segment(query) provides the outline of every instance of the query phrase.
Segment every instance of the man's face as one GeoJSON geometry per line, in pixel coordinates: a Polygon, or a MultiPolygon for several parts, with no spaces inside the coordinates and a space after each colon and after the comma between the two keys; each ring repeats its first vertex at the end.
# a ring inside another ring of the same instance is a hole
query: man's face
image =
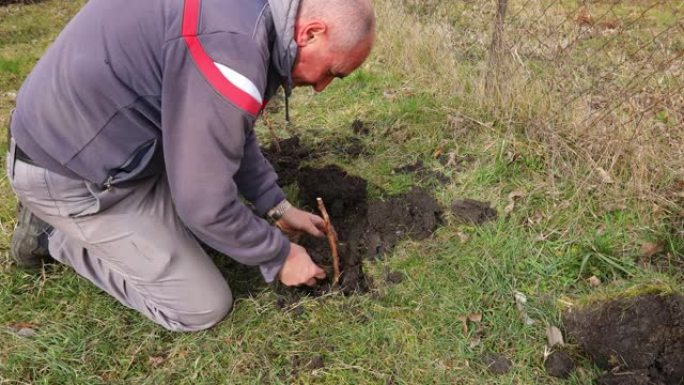
{"type": "Polygon", "coordinates": [[[298,45],[298,53],[292,74],[294,86],[311,86],[317,92],[323,91],[335,78],[342,78],[348,75],[358,68],[365,60],[369,54],[373,43],[373,37],[369,36],[366,40],[348,52],[335,50],[330,41],[326,26],[319,22],[312,22],[305,25],[298,25],[295,34],[295,40],[298,45]]]}

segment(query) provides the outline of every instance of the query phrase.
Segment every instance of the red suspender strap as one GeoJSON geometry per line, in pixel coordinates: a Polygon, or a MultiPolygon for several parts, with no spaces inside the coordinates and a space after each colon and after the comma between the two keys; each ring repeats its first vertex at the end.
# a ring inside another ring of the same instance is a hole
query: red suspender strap
{"type": "Polygon", "coordinates": [[[260,102],[250,95],[230,82],[219,70],[204,49],[199,38],[197,37],[201,0],[185,0],[181,34],[195,63],[202,74],[210,84],[214,88],[224,97],[230,101],[239,108],[254,116],[258,114],[262,106],[260,102]]]}

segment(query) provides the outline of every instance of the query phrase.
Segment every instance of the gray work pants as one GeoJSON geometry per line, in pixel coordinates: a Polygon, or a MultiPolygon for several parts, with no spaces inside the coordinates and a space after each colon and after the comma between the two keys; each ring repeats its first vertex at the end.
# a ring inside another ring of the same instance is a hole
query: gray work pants
{"type": "Polygon", "coordinates": [[[12,186],[20,201],[33,213],[55,228],[49,238],[49,254],[56,260],[69,266],[126,306],[137,310],[153,321],[170,330],[188,331],[208,328],[220,321],[231,309],[233,300],[229,286],[213,262],[177,216],[165,175],[149,178],[131,185],[103,190],[88,182],[72,179],[36,166],[14,159],[15,146],[12,140],[7,162],[8,175],[12,186]]]}

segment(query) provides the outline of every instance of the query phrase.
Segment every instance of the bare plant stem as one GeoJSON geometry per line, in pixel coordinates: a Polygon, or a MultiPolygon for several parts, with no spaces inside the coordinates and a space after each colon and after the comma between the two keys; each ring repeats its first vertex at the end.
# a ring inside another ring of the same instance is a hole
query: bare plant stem
{"type": "Polygon", "coordinates": [[[272,140],[275,145],[277,152],[279,153],[281,152],[281,148],[279,143],[279,139],[274,130],[268,119],[266,110],[264,109],[262,113],[262,118],[264,122],[265,125],[269,131],[272,137],[272,140]]]}
{"type": "Polygon", "coordinates": [[[333,283],[336,284],[338,283],[340,275],[339,260],[337,245],[338,241],[336,232],[330,220],[329,216],[322,198],[318,197],[317,202],[318,207],[323,217],[325,224],[325,228],[328,241],[331,250],[332,256],[334,276],[333,277],[333,283]]]}

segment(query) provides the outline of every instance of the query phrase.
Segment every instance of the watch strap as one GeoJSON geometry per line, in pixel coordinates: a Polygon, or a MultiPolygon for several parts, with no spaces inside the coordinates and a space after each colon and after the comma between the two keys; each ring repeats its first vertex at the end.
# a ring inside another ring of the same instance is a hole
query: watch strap
{"type": "Polygon", "coordinates": [[[285,215],[286,211],[293,207],[292,205],[286,198],[279,203],[268,211],[267,214],[268,217],[275,221],[279,220],[285,215]]]}

